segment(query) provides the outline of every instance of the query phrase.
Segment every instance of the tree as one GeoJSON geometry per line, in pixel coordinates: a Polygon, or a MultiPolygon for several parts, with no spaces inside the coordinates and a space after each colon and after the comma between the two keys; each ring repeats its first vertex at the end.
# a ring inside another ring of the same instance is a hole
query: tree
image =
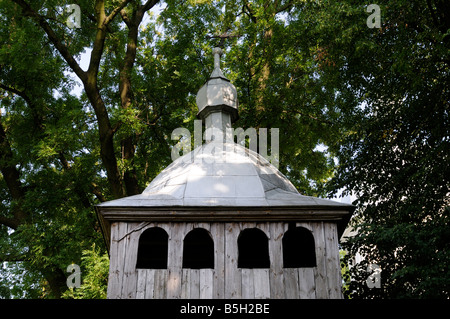
{"type": "MultiPolygon", "coordinates": [[[[110,196],[117,198],[129,194],[137,194],[139,187],[132,166],[124,166],[120,172],[116,155],[118,146],[114,144],[114,136],[125,121],[134,115],[131,111],[126,114],[131,104],[131,79],[136,53],[138,28],[145,14],[157,1],[149,1],[143,4],[127,1],[106,4],[102,1],[80,1],[83,28],[70,30],[57,6],[65,7],[66,3],[59,1],[34,2],[18,1],[2,1],[1,6],[1,17],[9,22],[2,25],[1,79],[2,111],[0,130],[0,167],[2,174],[2,212],[0,222],[11,230],[2,232],[2,261],[23,260],[26,267],[35,270],[43,276],[48,284],[49,296],[59,297],[65,288],[65,275],[63,270],[70,259],[80,255],[84,244],[90,240],[98,241],[100,236],[92,206],[95,200],[103,201],[110,196]],[[119,89],[118,94],[119,109],[124,113],[111,121],[112,105],[106,105],[105,100],[113,98],[110,94],[102,92],[112,80],[103,78],[102,57],[105,53],[105,43],[108,39],[112,43],[111,48],[115,50],[119,89]],[[82,82],[86,99],[78,99],[69,93],[73,82],[64,72],[68,70],[75,73],[82,82]],[[92,48],[89,66],[86,71],[81,68],[76,58],[87,46],[92,48]],[[107,177],[107,185],[101,176],[104,171],[107,177]],[[87,110],[87,101],[94,112],[87,110]],[[99,85],[103,80],[107,84],[103,87],[99,85]]],[[[130,133],[121,135],[119,143],[122,152],[121,161],[132,162],[135,150],[130,133]]]]}
{"type": "Polygon", "coordinates": [[[71,1],[43,1],[7,0],[0,3],[1,25],[0,74],[1,113],[0,124],[0,192],[2,197],[0,218],[1,240],[0,258],[10,269],[16,261],[32,275],[47,297],[59,297],[66,288],[66,266],[81,260],[82,252],[95,243],[103,247],[99,228],[92,208],[95,203],[138,193],[170,162],[170,132],[181,125],[192,129],[196,111],[195,94],[212,70],[212,48],[219,42],[210,36],[229,32],[241,36],[225,41],[224,71],[239,89],[241,118],[236,125],[243,127],[279,127],[281,132],[281,168],[305,194],[325,195],[323,184],[331,175],[335,163],[326,154],[316,149],[317,144],[331,145],[338,135],[338,128],[325,125],[338,116],[338,110],[322,104],[333,101],[333,96],[316,88],[312,56],[308,41],[298,41],[297,29],[286,22],[305,4],[287,1],[167,1],[158,18],[149,14],[144,26],[141,21],[159,1],[75,1],[81,11],[81,28],[69,28],[65,21],[69,13],[64,10],[71,1]],[[80,64],[79,57],[87,48],[90,53],[89,65],[84,69],[80,64]],[[73,93],[75,75],[82,84],[82,93],[79,97],[73,93]]]}
{"type": "Polygon", "coordinates": [[[450,294],[449,213],[450,177],[449,162],[450,51],[450,20],[448,3],[444,1],[377,1],[381,9],[381,28],[369,29],[366,25],[365,7],[346,0],[337,4],[326,3],[327,7],[317,6],[315,12],[317,21],[328,19],[339,22],[331,32],[323,32],[327,25],[316,24],[317,39],[322,50],[319,60],[324,67],[320,77],[333,84],[344,97],[354,97],[359,106],[348,110],[342,119],[349,130],[332,150],[338,157],[340,165],[331,184],[335,191],[343,187],[357,197],[358,210],[353,220],[353,226],[357,234],[344,245],[354,257],[357,251],[364,256],[364,261],[350,269],[354,280],[350,287],[353,297],[418,298],[448,298],[450,294]],[[377,263],[381,268],[382,289],[369,289],[365,283],[369,263],[377,263]]]}
{"type": "MultiPolygon", "coordinates": [[[[66,288],[66,266],[81,261],[82,253],[94,245],[105,249],[92,205],[103,201],[139,193],[170,162],[171,132],[178,127],[192,128],[196,114],[195,95],[212,71],[212,48],[220,44],[224,50],[222,69],[238,89],[240,118],[235,127],[280,128],[280,169],[303,194],[323,196],[343,188],[358,195],[358,209],[354,222],[359,234],[346,244],[350,256],[358,250],[366,255],[366,262],[377,262],[382,268],[383,290],[367,290],[364,284],[368,273],[351,270],[362,285],[348,289],[362,297],[377,294],[385,296],[448,296],[448,276],[444,270],[448,267],[448,171],[449,37],[448,5],[443,1],[380,1],[382,28],[369,29],[366,6],[352,1],[241,0],[195,1],[168,0],[160,7],[157,1],[115,0],[42,1],[9,0],[0,2],[0,74],[0,260],[6,262],[7,269],[30,274],[14,296],[60,297],[66,288]],[[81,28],[69,28],[65,21],[69,14],[63,9],[74,2],[81,8],[81,28]],[[90,51],[89,65],[85,69],[80,65],[79,56],[90,51]],[[74,76],[82,83],[82,94],[73,94],[74,76]],[[159,16],[153,15],[155,8],[160,8],[159,16]]],[[[0,280],[12,283],[7,273],[0,280]]]]}

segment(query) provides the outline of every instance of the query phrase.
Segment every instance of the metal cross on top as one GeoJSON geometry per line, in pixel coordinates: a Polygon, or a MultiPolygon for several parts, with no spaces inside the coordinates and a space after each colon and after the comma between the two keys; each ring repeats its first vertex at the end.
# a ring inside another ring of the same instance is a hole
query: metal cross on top
{"type": "Polygon", "coordinates": [[[239,37],[242,35],[236,34],[231,34],[226,32],[220,35],[215,35],[207,36],[208,39],[220,39],[219,43],[215,46],[218,47],[223,48],[224,44],[226,39],[235,37],[239,37]]]}

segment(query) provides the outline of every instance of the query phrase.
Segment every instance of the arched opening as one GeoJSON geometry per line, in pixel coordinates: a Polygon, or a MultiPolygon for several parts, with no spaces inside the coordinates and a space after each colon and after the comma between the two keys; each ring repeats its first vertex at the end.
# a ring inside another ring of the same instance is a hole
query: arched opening
{"type": "Polygon", "coordinates": [[[200,228],[196,228],[189,232],[186,236],[183,243],[183,268],[199,269],[208,268],[214,268],[214,243],[209,232],[204,229],[200,228]]]}
{"type": "Polygon", "coordinates": [[[141,235],[139,239],[137,259],[136,268],[145,269],[167,269],[168,245],[168,235],[164,229],[157,227],[151,227],[153,228],[146,229],[141,235]]]}
{"type": "Polygon", "coordinates": [[[261,230],[257,228],[251,228],[242,230],[238,238],[238,268],[270,268],[270,262],[268,244],[268,239],[265,233],[261,230]]]}
{"type": "Polygon", "coordinates": [[[282,240],[283,254],[283,268],[290,268],[315,267],[316,265],[315,244],[313,234],[307,229],[303,227],[292,227],[285,233],[282,240]]]}

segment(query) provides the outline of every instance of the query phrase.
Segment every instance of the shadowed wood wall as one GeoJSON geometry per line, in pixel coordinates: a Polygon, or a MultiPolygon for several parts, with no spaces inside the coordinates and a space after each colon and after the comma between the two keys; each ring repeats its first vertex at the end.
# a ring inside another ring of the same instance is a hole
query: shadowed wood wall
{"type": "Polygon", "coordinates": [[[299,222],[294,226],[309,229],[314,237],[315,245],[316,266],[304,268],[283,268],[283,260],[282,237],[288,229],[288,223],[284,222],[182,222],[145,222],[141,223],[125,222],[115,222],[111,224],[110,269],[108,288],[108,298],[166,299],[174,298],[205,299],[222,298],[231,299],[235,298],[256,299],[264,298],[283,299],[329,299],[342,298],[341,287],[341,278],[338,245],[338,237],[336,224],[332,222],[299,222]],[[152,227],[159,227],[165,230],[169,236],[167,269],[136,269],[139,238],[143,231],[152,227]],[[270,268],[258,269],[238,268],[238,237],[241,231],[248,228],[258,228],[268,236],[270,263],[270,268]],[[214,269],[182,269],[183,239],[193,228],[203,228],[209,232],[214,242],[214,269]]]}

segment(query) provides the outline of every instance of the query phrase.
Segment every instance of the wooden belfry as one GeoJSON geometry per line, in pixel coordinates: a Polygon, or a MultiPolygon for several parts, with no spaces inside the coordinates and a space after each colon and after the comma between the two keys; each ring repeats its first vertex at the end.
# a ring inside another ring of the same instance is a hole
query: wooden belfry
{"type": "MultiPolygon", "coordinates": [[[[102,203],[96,207],[110,254],[110,267],[107,298],[342,298],[338,242],[355,206],[299,194],[293,185],[272,165],[260,155],[222,137],[213,139],[176,160],[159,174],[142,194],[102,203]]],[[[198,115],[203,121],[206,129],[224,133],[238,117],[237,90],[223,74],[220,68],[221,49],[214,48],[215,67],[210,77],[197,94],[198,115]]]]}

